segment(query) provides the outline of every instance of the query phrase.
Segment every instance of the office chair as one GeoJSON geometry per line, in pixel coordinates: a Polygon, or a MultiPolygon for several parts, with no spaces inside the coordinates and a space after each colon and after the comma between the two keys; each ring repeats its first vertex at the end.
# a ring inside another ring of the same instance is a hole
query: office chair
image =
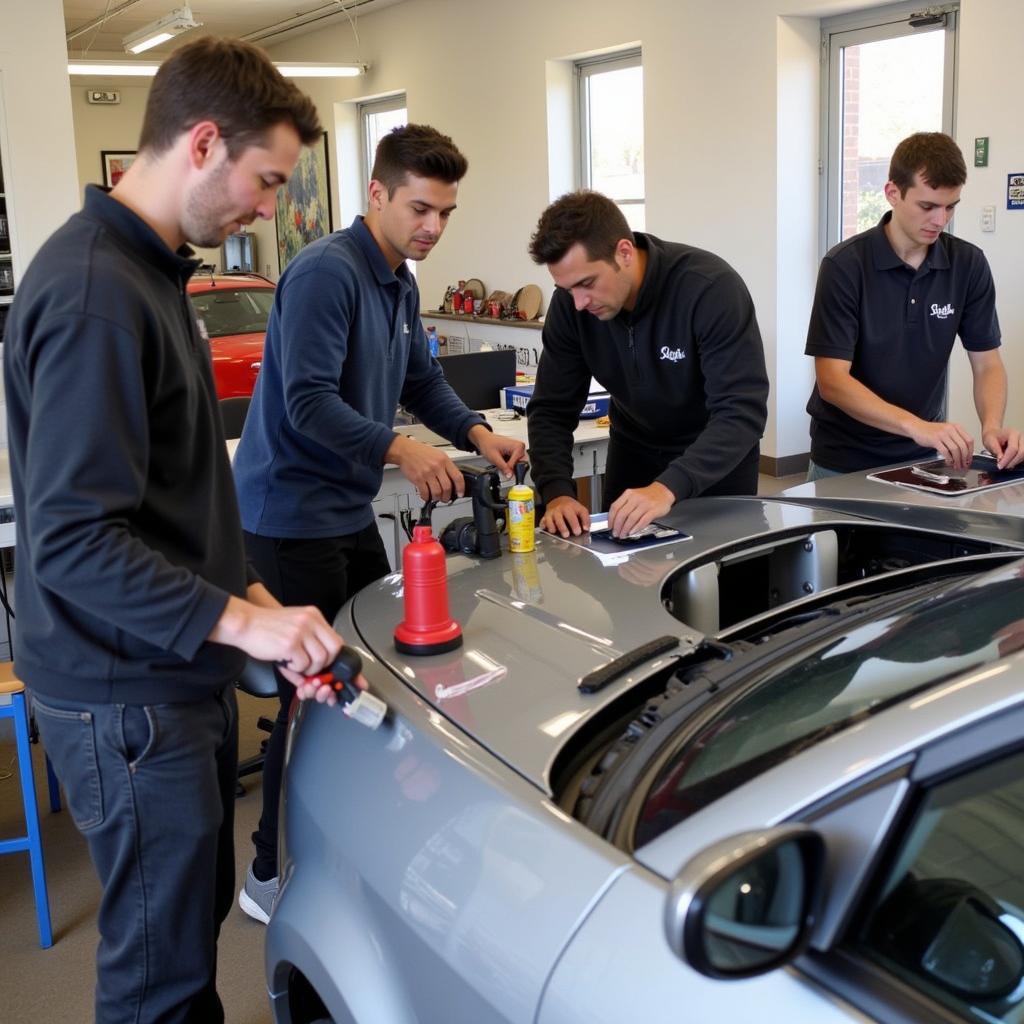
{"type": "MultiPolygon", "coordinates": [[[[277,710],[278,689],[273,667],[268,663],[249,658],[236,683],[238,689],[252,696],[264,698],[271,698],[275,699],[274,714],[276,718],[277,710]]],[[[262,771],[267,740],[263,739],[259,753],[239,761],[237,772],[238,779],[262,771]]],[[[260,716],[257,721],[258,728],[270,734],[273,728],[273,719],[260,716]]],[[[236,796],[242,796],[246,792],[240,781],[236,785],[236,796]]]]}
{"type": "Polygon", "coordinates": [[[235,439],[240,438],[251,400],[249,396],[220,399],[219,406],[226,439],[235,439]]]}

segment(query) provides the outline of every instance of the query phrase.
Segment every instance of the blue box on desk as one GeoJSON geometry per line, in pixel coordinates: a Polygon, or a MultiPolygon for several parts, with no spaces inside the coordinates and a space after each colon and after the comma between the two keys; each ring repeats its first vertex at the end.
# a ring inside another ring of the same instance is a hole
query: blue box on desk
{"type": "MultiPolygon", "coordinates": [[[[502,408],[517,410],[521,413],[525,413],[527,404],[532,396],[534,385],[523,385],[509,386],[502,389],[502,408]]],[[[580,419],[586,419],[595,418],[608,415],[610,397],[607,392],[594,392],[588,395],[588,399],[580,413],[580,419]]]]}

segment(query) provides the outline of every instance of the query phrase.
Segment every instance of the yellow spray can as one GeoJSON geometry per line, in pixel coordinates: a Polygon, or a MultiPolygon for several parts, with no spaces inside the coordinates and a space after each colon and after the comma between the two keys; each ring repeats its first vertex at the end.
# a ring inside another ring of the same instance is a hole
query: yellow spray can
{"type": "Polygon", "coordinates": [[[518,483],[509,490],[507,495],[508,509],[508,526],[510,549],[511,553],[522,553],[534,551],[535,515],[534,494],[532,489],[524,484],[518,483]]]}

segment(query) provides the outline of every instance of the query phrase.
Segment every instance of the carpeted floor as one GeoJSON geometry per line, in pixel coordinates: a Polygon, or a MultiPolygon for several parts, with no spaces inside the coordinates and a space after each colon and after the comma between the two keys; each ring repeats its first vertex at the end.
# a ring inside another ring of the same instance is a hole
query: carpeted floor
{"type": "MultiPolygon", "coordinates": [[[[0,856],[0,1018],[7,1024],[85,1024],[93,1019],[94,958],[98,936],[96,918],[100,892],[85,844],[66,811],[52,815],[48,807],[41,750],[32,748],[55,944],[48,951],[39,948],[28,855],[23,853],[0,856]]],[[[218,987],[230,1024],[269,1024],[271,1017],[265,990],[263,963],[264,927],[243,914],[236,904],[223,928],[219,945],[218,987]]],[[[0,735],[0,839],[25,832],[14,744],[8,721],[0,735]]],[[[236,876],[241,879],[252,853],[250,837],[260,813],[260,774],[246,777],[247,794],[236,803],[236,876]]],[[[239,694],[241,757],[257,752],[262,736],[255,724],[259,714],[268,715],[270,703],[239,694]]]]}

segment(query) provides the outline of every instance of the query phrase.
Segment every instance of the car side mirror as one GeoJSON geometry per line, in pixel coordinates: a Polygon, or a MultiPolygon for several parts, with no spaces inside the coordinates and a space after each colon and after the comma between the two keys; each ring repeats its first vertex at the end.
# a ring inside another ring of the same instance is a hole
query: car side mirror
{"type": "Polygon", "coordinates": [[[806,945],[821,893],[826,848],[819,833],[798,824],[740,834],[715,843],[688,862],[674,880],[666,906],[665,923],[666,936],[673,951],[698,972],[713,978],[741,978],[764,973],[794,959],[806,945]]]}

